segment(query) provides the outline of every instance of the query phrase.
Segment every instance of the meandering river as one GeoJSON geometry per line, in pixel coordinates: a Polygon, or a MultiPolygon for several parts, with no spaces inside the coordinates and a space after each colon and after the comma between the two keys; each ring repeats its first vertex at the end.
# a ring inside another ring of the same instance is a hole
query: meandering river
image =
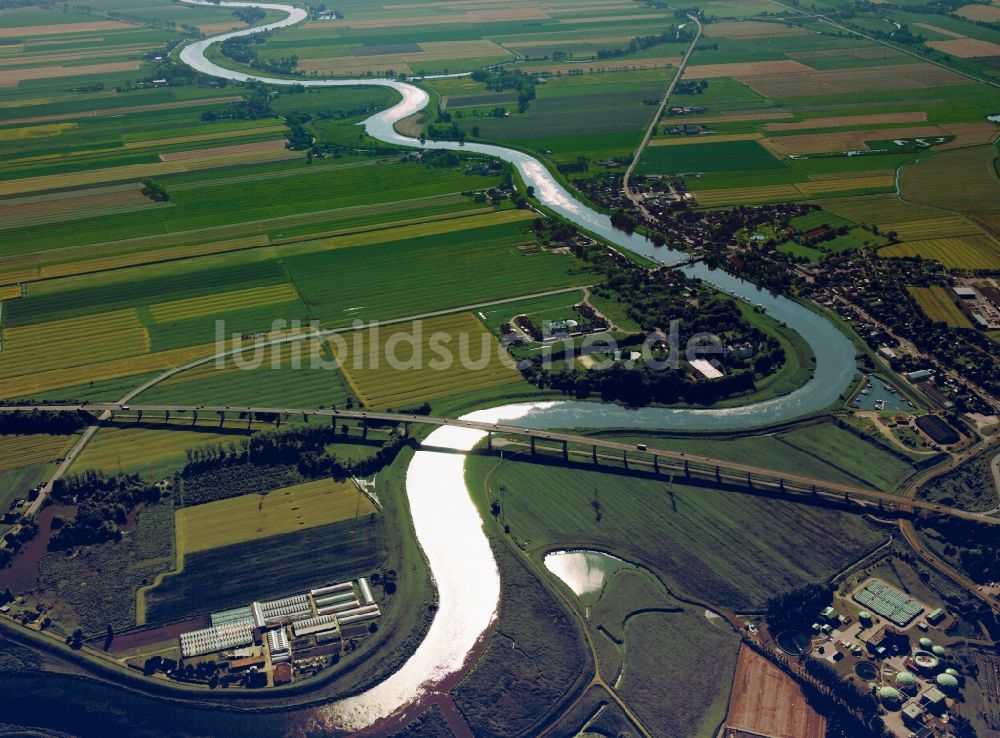
{"type": "MultiPolygon", "coordinates": [[[[439,609],[422,644],[400,670],[370,690],[319,709],[316,727],[359,731],[415,702],[449,676],[460,672],[478,640],[495,621],[500,595],[500,576],[479,515],[465,486],[463,455],[423,451],[415,453],[405,480],[417,538],[424,551],[439,593],[439,609]]],[[[463,417],[490,422],[513,421],[534,428],[739,429],[779,422],[822,409],[837,400],[855,374],[854,345],[830,322],[791,300],[769,294],[722,271],[691,264],[682,271],[762,306],[769,315],[798,332],[809,344],[817,360],[813,376],[804,386],[784,396],[743,406],[721,409],[626,409],[618,406],[568,401],[524,403],[475,412],[463,417]]],[[[271,3],[183,0],[191,4],[227,7],[254,7],[288,13],[285,18],[265,26],[231,32],[189,44],[180,52],[180,60],[202,73],[235,81],[259,80],[274,85],[300,85],[312,87],[371,86],[391,87],[402,96],[396,105],[363,121],[367,133],[386,143],[416,148],[460,150],[497,157],[515,166],[526,184],[532,186],[540,203],[587,230],[624,249],[665,264],[685,258],[685,254],[656,246],[642,236],[614,230],[608,217],[589,208],[567,191],[538,160],[526,153],[496,145],[416,140],[396,132],[395,123],[421,110],[430,100],[426,92],[413,85],[389,79],[289,79],[246,74],[221,67],[205,57],[208,47],[225,39],[295,25],[308,17],[303,9],[271,3]]],[[[427,438],[428,445],[465,451],[474,447],[486,435],[478,431],[448,427],[436,430],[427,438]]]]}

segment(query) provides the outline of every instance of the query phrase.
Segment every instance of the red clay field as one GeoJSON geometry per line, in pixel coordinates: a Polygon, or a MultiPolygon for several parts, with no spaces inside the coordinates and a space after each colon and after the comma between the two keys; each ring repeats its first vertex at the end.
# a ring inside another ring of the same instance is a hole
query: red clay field
{"type": "Polygon", "coordinates": [[[726,724],[725,736],[740,730],[776,738],[823,738],[827,721],[806,703],[804,695],[793,679],[752,650],[743,645],[740,652],[726,724]]]}

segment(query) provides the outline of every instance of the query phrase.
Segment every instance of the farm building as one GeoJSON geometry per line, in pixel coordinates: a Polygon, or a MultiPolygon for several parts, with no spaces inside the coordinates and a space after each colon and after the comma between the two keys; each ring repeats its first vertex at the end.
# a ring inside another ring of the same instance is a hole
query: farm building
{"type": "Polygon", "coordinates": [[[932,375],[932,371],[928,369],[923,369],[919,370],[913,371],[905,373],[906,378],[912,382],[917,382],[929,379],[932,375]]]}
{"type": "Polygon", "coordinates": [[[954,293],[959,299],[966,300],[976,300],[978,296],[975,290],[971,287],[959,286],[952,287],[954,293]]]}

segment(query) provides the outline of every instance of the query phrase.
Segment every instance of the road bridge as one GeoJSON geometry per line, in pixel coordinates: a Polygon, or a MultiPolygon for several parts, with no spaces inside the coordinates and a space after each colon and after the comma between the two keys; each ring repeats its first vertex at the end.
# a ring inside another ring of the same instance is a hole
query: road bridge
{"type": "Polygon", "coordinates": [[[460,427],[485,433],[488,448],[493,448],[495,436],[514,437],[519,441],[503,441],[507,445],[518,445],[532,455],[556,455],[567,461],[572,457],[589,456],[593,464],[610,458],[626,465],[640,466],[681,481],[685,478],[713,481],[723,484],[774,490],[796,497],[831,500],[880,511],[906,515],[928,514],[949,516],[990,524],[1000,524],[1000,518],[863,487],[737,462],[574,433],[532,428],[506,423],[495,423],[408,413],[322,408],[102,403],[52,404],[0,406],[0,412],[40,410],[88,413],[98,417],[94,424],[124,417],[147,422],[158,415],[164,422],[181,417],[190,417],[193,423],[215,416],[222,423],[229,417],[246,419],[249,427],[254,420],[272,420],[277,423],[292,416],[301,416],[304,421],[314,418],[335,423],[338,419],[358,421],[364,425],[394,424],[402,427],[407,434],[411,424],[460,427]]]}

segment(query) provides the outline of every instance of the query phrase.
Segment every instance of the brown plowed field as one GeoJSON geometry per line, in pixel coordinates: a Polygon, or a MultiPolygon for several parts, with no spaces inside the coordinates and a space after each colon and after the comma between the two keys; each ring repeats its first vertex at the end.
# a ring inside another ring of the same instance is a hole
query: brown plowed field
{"type": "Polygon", "coordinates": [[[272,140],[218,147],[213,147],[160,154],[160,159],[165,162],[201,159],[253,152],[283,151],[286,147],[285,138],[272,140]]]}
{"type": "Polygon", "coordinates": [[[725,21],[709,24],[705,30],[705,37],[724,37],[732,39],[744,39],[764,37],[793,36],[805,35],[810,33],[803,28],[786,26],[782,24],[756,21],[725,21]]]}
{"type": "Polygon", "coordinates": [[[962,17],[975,21],[997,22],[1000,18],[1000,7],[993,5],[988,5],[970,4],[959,9],[956,14],[962,17]]]}
{"type": "Polygon", "coordinates": [[[787,155],[816,153],[866,149],[865,141],[945,136],[949,133],[940,127],[932,126],[886,129],[868,129],[864,130],[778,136],[765,139],[764,145],[779,155],[787,155]]]}
{"type": "Polygon", "coordinates": [[[726,736],[732,731],[742,730],[776,738],[823,738],[826,727],[826,720],[808,705],[798,685],[789,677],[766,659],[744,645],[740,652],[726,724],[726,736]]]}
{"type": "Polygon", "coordinates": [[[125,61],[75,66],[56,65],[4,70],[0,72],[0,87],[9,87],[16,86],[20,81],[27,80],[107,73],[136,70],[141,66],[139,61],[125,61]]]}
{"type": "Polygon", "coordinates": [[[968,58],[1000,56],[1000,45],[987,41],[970,38],[958,38],[949,40],[933,41],[927,41],[926,45],[947,54],[961,58],[968,58]]]}
{"type": "Polygon", "coordinates": [[[684,74],[684,79],[697,79],[721,77],[734,77],[738,79],[753,77],[775,76],[799,73],[808,73],[816,71],[800,62],[792,60],[777,60],[773,61],[743,62],[699,65],[688,66],[684,74]]]}
{"type": "Polygon", "coordinates": [[[32,36],[91,32],[96,31],[135,28],[127,24],[114,21],[95,21],[88,22],[0,28],[0,38],[19,38],[25,36],[32,36]]]}

